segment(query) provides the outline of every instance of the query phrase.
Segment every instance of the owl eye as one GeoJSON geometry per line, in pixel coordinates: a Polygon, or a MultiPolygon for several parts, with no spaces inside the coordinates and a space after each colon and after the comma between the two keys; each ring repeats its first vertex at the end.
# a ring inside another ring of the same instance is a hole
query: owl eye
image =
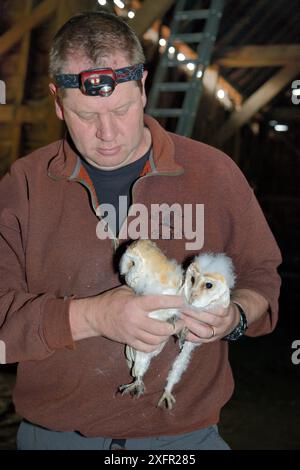
{"type": "Polygon", "coordinates": [[[214,285],[210,282],[206,282],[205,285],[205,286],[207,289],[211,289],[213,286],[214,285]]]}
{"type": "Polygon", "coordinates": [[[195,277],[193,276],[191,276],[190,280],[192,287],[195,283],[195,277]]]}

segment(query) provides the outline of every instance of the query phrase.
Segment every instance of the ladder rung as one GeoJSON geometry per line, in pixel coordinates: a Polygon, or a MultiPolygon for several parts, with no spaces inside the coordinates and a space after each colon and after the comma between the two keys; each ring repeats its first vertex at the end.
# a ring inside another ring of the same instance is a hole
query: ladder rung
{"type": "Polygon", "coordinates": [[[203,38],[203,33],[183,33],[181,34],[171,34],[169,38],[169,43],[173,43],[176,41],[178,41],[188,43],[200,42],[203,38]]]}
{"type": "Polygon", "coordinates": [[[182,113],[182,109],[180,108],[149,108],[147,111],[147,113],[155,117],[180,117],[182,113]]]}
{"type": "Polygon", "coordinates": [[[190,82],[166,82],[164,83],[158,83],[156,86],[159,91],[168,92],[175,92],[186,91],[191,87],[190,82]]]}
{"type": "Polygon", "coordinates": [[[201,10],[192,10],[180,11],[176,13],[174,19],[179,21],[180,20],[186,20],[203,19],[207,19],[210,13],[210,9],[205,9],[201,10]]]}

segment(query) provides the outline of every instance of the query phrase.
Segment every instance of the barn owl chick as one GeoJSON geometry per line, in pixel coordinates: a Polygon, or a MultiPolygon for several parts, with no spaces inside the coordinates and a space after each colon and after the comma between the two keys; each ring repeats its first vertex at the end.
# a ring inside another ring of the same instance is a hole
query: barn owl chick
{"type": "MultiPolygon", "coordinates": [[[[231,259],[224,254],[218,254],[204,253],[197,256],[187,269],[183,290],[186,301],[189,305],[195,308],[210,310],[216,307],[228,307],[230,300],[230,290],[234,287],[235,276],[231,259]]],[[[158,406],[162,406],[165,402],[167,408],[171,409],[176,400],[171,392],[175,384],[179,382],[183,373],[188,366],[192,352],[200,344],[185,341],[179,354],[173,364],[167,378],[167,382],[163,394],[158,402],[158,406]]]]}
{"type": "MultiPolygon", "coordinates": [[[[176,295],[181,291],[183,283],[183,271],[180,265],[176,261],[168,259],[157,246],[155,243],[149,240],[139,240],[130,245],[121,259],[120,266],[120,273],[125,276],[126,284],[133,289],[136,294],[146,294],[150,295],[161,294],[176,295]]],[[[125,352],[128,366],[134,379],[133,383],[120,386],[119,389],[124,394],[129,393],[138,397],[143,394],[145,389],[143,381],[143,378],[150,364],[152,358],[159,354],[163,348],[166,342],[160,344],[156,350],[150,353],[144,353],[126,345],[125,352]]],[[[149,314],[149,317],[164,321],[168,321],[174,323],[179,316],[179,311],[176,309],[164,309],[154,311],[149,314]]]]}

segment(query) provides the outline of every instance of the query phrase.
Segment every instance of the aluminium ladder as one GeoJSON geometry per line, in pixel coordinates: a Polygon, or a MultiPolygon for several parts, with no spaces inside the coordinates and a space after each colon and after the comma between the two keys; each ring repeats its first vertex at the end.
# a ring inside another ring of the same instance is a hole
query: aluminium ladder
{"type": "Polygon", "coordinates": [[[174,15],[170,27],[170,36],[157,68],[149,95],[147,113],[158,118],[177,118],[176,133],[186,136],[191,136],[193,131],[195,121],[197,114],[198,105],[202,94],[204,72],[210,62],[213,48],[216,38],[224,6],[224,0],[210,0],[210,8],[205,9],[201,8],[202,1],[192,1],[193,9],[188,9],[190,3],[189,0],[177,0],[174,15]],[[169,48],[172,46],[176,47],[176,42],[180,42],[196,46],[197,57],[179,61],[175,55],[170,56],[169,48]],[[178,108],[165,108],[159,107],[161,92],[184,93],[182,107],[178,108]],[[176,81],[176,74],[170,73],[171,68],[183,66],[192,63],[194,68],[191,78],[187,81],[176,81]],[[204,26],[201,31],[193,32],[185,32],[191,25],[194,20],[204,20],[204,26]],[[175,80],[166,82],[168,75],[175,76],[175,80]]]}

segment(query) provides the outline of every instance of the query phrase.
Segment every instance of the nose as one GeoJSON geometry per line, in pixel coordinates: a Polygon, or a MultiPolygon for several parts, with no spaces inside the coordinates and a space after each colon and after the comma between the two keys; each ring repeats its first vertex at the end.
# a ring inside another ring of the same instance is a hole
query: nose
{"type": "Polygon", "coordinates": [[[113,121],[113,117],[109,114],[105,114],[107,115],[101,115],[98,119],[96,125],[97,126],[96,131],[96,136],[97,138],[107,142],[110,142],[114,140],[116,136],[117,132],[117,128],[115,123],[113,121]]]}

